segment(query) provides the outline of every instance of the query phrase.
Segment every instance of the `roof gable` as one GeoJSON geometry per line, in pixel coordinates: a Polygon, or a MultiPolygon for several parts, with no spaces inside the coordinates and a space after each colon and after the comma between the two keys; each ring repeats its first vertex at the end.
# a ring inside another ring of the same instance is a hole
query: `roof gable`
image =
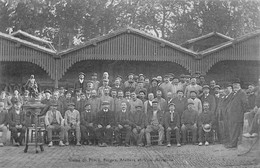
{"type": "Polygon", "coordinates": [[[184,43],[181,46],[191,50],[195,52],[200,52],[207,49],[221,44],[230,41],[234,39],[230,37],[229,37],[217,32],[211,32],[211,33],[201,36],[200,37],[188,40],[184,43]]]}
{"type": "Polygon", "coordinates": [[[59,55],[63,55],[81,49],[92,45],[96,46],[97,44],[109,39],[111,39],[114,37],[122,35],[126,33],[130,33],[136,35],[141,36],[147,39],[160,43],[161,46],[168,46],[186,54],[195,55],[196,53],[181,46],[170,42],[166,40],[159,38],[144,32],[130,27],[126,27],[128,28],[124,28],[117,30],[105,35],[91,39],[82,45],[76,46],[73,48],[72,48],[59,52],[59,55]]]}
{"type": "Polygon", "coordinates": [[[44,39],[38,37],[30,34],[21,30],[19,30],[15,32],[10,35],[21,39],[27,41],[31,42],[35,44],[37,44],[43,47],[56,51],[51,41],[48,41],[44,39]]]}

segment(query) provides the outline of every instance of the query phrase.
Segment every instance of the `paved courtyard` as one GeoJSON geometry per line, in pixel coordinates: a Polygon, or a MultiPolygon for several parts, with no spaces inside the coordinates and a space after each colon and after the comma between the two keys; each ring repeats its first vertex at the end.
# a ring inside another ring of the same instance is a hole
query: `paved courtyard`
{"type": "Polygon", "coordinates": [[[35,150],[34,147],[30,147],[28,153],[23,152],[24,147],[20,147],[6,146],[0,149],[0,168],[34,168],[38,167],[45,168],[62,168],[66,167],[71,168],[84,167],[108,167],[115,168],[132,167],[151,168],[164,167],[162,168],[173,167],[179,168],[186,167],[197,167],[199,168],[208,167],[212,168],[217,167],[244,167],[249,168],[260,167],[259,162],[260,155],[250,153],[245,156],[237,156],[237,155],[246,151],[247,149],[243,147],[240,147],[236,150],[227,150],[222,145],[216,144],[218,145],[212,145],[207,147],[203,146],[202,147],[190,145],[182,146],[180,149],[173,145],[171,148],[155,146],[149,148],[141,147],[110,147],[102,148],[94,146],[83,146],[79,147],[75,146],[63,147],[55,146],[51,148],[45,147],[45,151],[35,154],[35,150]]]}

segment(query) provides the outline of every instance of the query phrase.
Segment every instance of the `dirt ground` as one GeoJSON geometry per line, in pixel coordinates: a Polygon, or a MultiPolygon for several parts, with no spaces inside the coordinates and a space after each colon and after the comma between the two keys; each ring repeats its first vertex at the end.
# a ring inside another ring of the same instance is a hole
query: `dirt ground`
{"type": "Polygon", "coordinates": [[[126,168],[130,167],[151,168],[162,168],[173,167],[180,168],[184,167],[191,168],[200,168],[207,167],[211,168],[228,167],[251,168],[260,167],[260,156],[253,152],[250,153],[244,156],[239,156],[237,155],[247,151],[246,147],[240,147],[235,150],[228,150],[218,143],[217,145],[201,146],[188,145],[180,147],[173,146],[169,148],[165,146],[153,146],[149,148],[143,147],[109,147],[83,146],[79,147],[75,146],[63,147],[55,146],[51,148],[45,146],[45,151],[37,154],[36,155],[34,147],[30,147],[28,153],[23,152],[24,147],[20,146],[21,147],[6,146],[0,149],[0,168],[62,168],[66,167],[71,168],[100,167],[109,168],[107,167],[116,168],[126,168]]]}

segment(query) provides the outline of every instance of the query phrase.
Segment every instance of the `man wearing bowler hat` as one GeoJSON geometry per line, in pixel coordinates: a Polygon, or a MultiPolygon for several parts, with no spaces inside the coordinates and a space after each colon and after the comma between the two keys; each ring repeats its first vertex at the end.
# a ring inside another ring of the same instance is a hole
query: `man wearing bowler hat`
{"type": "Polygon", "coordinates": [[[110,103],[107,101],[103,101],[102,104],[102,110],[97,113],[96,123],[97,127],[95,132],[98,140],[98,145],[101,147],[106,147],[108,143],[112,145],[113,137],[113,128],[115,120],[115,116],[113,111],[109,110],[110,103]]]}
{"type": "Polygon", "coordinates": [[[65,113],[65,118],[64,116],[65,124],[65,135],[66,141],[65,145],[67,146],[69,145],[68,136],[68,132],[71,128],[72,129],[76,130],[76,134],[77,144],[75,145],[79,146],[81,145],[80,142],[81,138],[80,140],[80,115],[79,111],[75,109],[75,103],[71,102],[69,103],[68,104],[68,109],[65,113]]]}
{"type": "Polygon", "coordinates": [[[248,102],[246,93],[241,88],[239,79],[235,79],[232,84],[233,86],[233,94],[230,102],[227,108],[228,121],[229,125],[229,133],[230,137],[228,145],[225,147],[230,148],[237,148],[238,144],[239,137],[242,133],[244,117],[244,114],[247,110],[248,106],[248,102]]]}
{"type": "Polygon", "coordinates": [[[74,86],[74,90],[81,89],[83,93],[84,91],[85,93],[85,91],[87,87],[87,83],[85,79],[83,78],[85,78],[85,74],[82,72],[80,72],[79,75],[79,79],[75,82],[74,86]]]}
{"type": "Polygon", "coordinates": [[[48,135],[48,142],[49,142],[48,146],[51,147],[53,146],[52,137],[52,133],[55,129],[56,130],[60,132],[60,140],[59,144],[60,146],[64,146],[63,142],[64,140],[64,133],[65,129],[64,128],[63,119],[61,114],[57,109],[58,105],[57,102],[53,101],[52,102],[50,106],[50,110],[46,113],[45,118],[45,122],[46,128],[48,135]]]}
{"type": "Polygon", "coordinates": [[[200,99],[201,99],[201,103],[203,104],[204,102],[208,102],[210,107],[209,107],[210,109],[209,110],[214,113],[215,113],[216,105],[216,103],[214,95],[211,95],[209,94],[210,88],[208,85],[204,85],[203,88],[203,93],[200,99]]]}
{"type": "Polygon", "coordinates": [[[176,112],[175,111],[175,104],[173,103],[171,103],[167,106],[169,106],[169,111],[166,112],[164,122],[165,122],[166,134],[167,147],[170,147],[171,145],[170,140],[172,131],[173,132],[174,132],[176,136],[177,144],[178,147],[182,146],[180,144],[180,118],[178,113],[176,112]]]}

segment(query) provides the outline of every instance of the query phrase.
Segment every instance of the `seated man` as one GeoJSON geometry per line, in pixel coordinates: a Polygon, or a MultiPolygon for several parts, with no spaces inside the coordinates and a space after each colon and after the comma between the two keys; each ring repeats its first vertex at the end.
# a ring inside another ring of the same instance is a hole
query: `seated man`
{"type": "Polygon", "coordinates": [[[108,143],[109,144],[112,144],[113,136],[113,130],[112,126],[114,125],[115,115],[114,117],[114,112],[112,112],[109,108],[110,103],[108,101],[104,101],[103,103],[102,101],[102,110],[97,113],[96,123],[97,125],[96,133],[95,131],[97,137],[99,146],[102,147],[106,147],[108,143]]]}
{"type": "Polygon", "coordinates": [[[117,112],[116,111],[115,120],[115,125],[116,123],[115,130],[115,135],[117,143],[120,145],[122,144],[121,140],[121,136],[120,135],[124,132],[126,133],[125,140],[125,141],[124,145],[128,147],[130,144],[131,126],[130,128],[129,113],[131,113],[127,110],[127,106],[126,102],[123,101],[121,104],[121,110],[117,112]]]}
{"type": "Polygon", "coordinates": [[[95,115],[91,107],[91,105],[90,103],[86,103],[85,106],[85,110],[81,112],[80,121],[81,119],[80,123],[81,137],[82,143],[90,145],[94,142],[95,138],[94,125],[95,119],[95,115]]]}
{"type": "Polygon", "coordinates": [[[69,145],[68,136],[68,132],[71,128],[72,129],[76,130],[76,137],[77,141],[76,145],[78,146],[82,145],[80,143],[80,116],[79,111],[75,109],[75,103],[71,102],[69,103],[68,104],[68,109],[65,113],[65,118],[64,116],[65,124],[65,137],[66,141],[65,145],[67,146],[69,145]]]}
{"type": "Polygon", "coordinates": [[[2,132],[2,136],[0,142],[0,147],[3,147],[6,141],[7,137],[7,133],[8,129],[7,130],[8,118],[8,113],[5,109],[4,111],[4,102],[0,102],[0,132],[2,132]]]}
{"type": "Polygon", "coordinates": [[[199,146],[202,146],[202,141],[205,134],[205,145],[208,146],[209,144],[209,137],[211,130],[211,129],[213,122],[214,119],[213,112],[209,110],[210,105],[209,104],[209,103],[205,101],[203,104],[203,111],[200,115],[199,113],[198,121],[199,137],[199,146]]]}
{"type": "Polygon", "coordinates": [[[11,132],[11,136],[12,136],[15,142],[14,145],[17,146],[22,145],[22,142],[25,136],[26,128],[25,116],[25,112],[21,110],[21,102],[20,102],[16,100],[14,103],[13,108],[10,109],[9,114],[9,128],[11,132]],[[20,136],[18,136],[18,132],[20,132],[20,136]]]}
{"type": "Polygon", "coordinates": [[[258,134],[260,130],[259,131],[260,127],[260,109],[259,107],[255,107],[255,109],[253,110],[257,111],[252,121],[252,123],[249,129],[249,132],[242,135],[245,137],[248,138],[253,138],[259,136],[258,134]]]}
{"type": "Polygon", "coordinates": [[[186,137],[187,131],[187,130],[191,130],[192,132],[192,140],[193,144],[196,144],[197,136],[197,127],[196,122],[197,124],[197,118],[198,112],[193,109],[194,102],[192,100],[188,100],[188,109],[185,110],[182,115],[181,120],[181,124],[182,124],[181,128],[183,144],[185,145],[187,141],[186,137]]]}
{"type": "Polygon", "coordinates": [[[169,147],[171,146],[170,139],[172,130],[173,131],[175,131],[176,136],[177,146],[179,147],[181,146],[180,141],[180,118],[178,113],[176,112],[175,111],[175,105],[174,103],[170,103],[169,106],[169,110],[170,111],[166,112],[164,121],[165,123],[166,133],[167,147],[169,147]]]}
{"type": "Polygon", "coordinates": [[[51,147],[53,146],[52,137],[53,130],[54,131],[60,131],[60,140],[59,144],[60,146],[64,146],[63,142],[64,140],[64,135],[65,127],[64,129],[63,119],[60,112],[58,111],[57,110],[58,104],[56,102],[52,102],[50,105],[50,110],[46,112],[45,119],[46,128],[48,135],[48,142],[49,142],[48,146],[51,147]]]}
{"type": "Polygon", "coordinates": [[[163,114],[162,112],[158,110],[158,101],[154,100],[152,103],[152,111],[151,111],[147,113],[146,122],[147,127],[145,131],[146,135],[147,145],[146,145],[147,147],[151,146],[151,138],[150,133],[153,131],[158,131],[159,133],[158,145],[161,146],[163,146],[163,139],[164,135],[163,118],[163,114]]]}
{"type": "Polygon", "coordinates": [[[136,110],[132,112],[132,111],[130,112],[129,117],[131,127],[133,134],[132,133],[133,138],[138,146],[144,146],[143,140],[145,131],[145,128],[146,116],[143,110],[141,109],[144,108],[140,105],[138,105],[137,107],[136,105],[136,110]]]}

